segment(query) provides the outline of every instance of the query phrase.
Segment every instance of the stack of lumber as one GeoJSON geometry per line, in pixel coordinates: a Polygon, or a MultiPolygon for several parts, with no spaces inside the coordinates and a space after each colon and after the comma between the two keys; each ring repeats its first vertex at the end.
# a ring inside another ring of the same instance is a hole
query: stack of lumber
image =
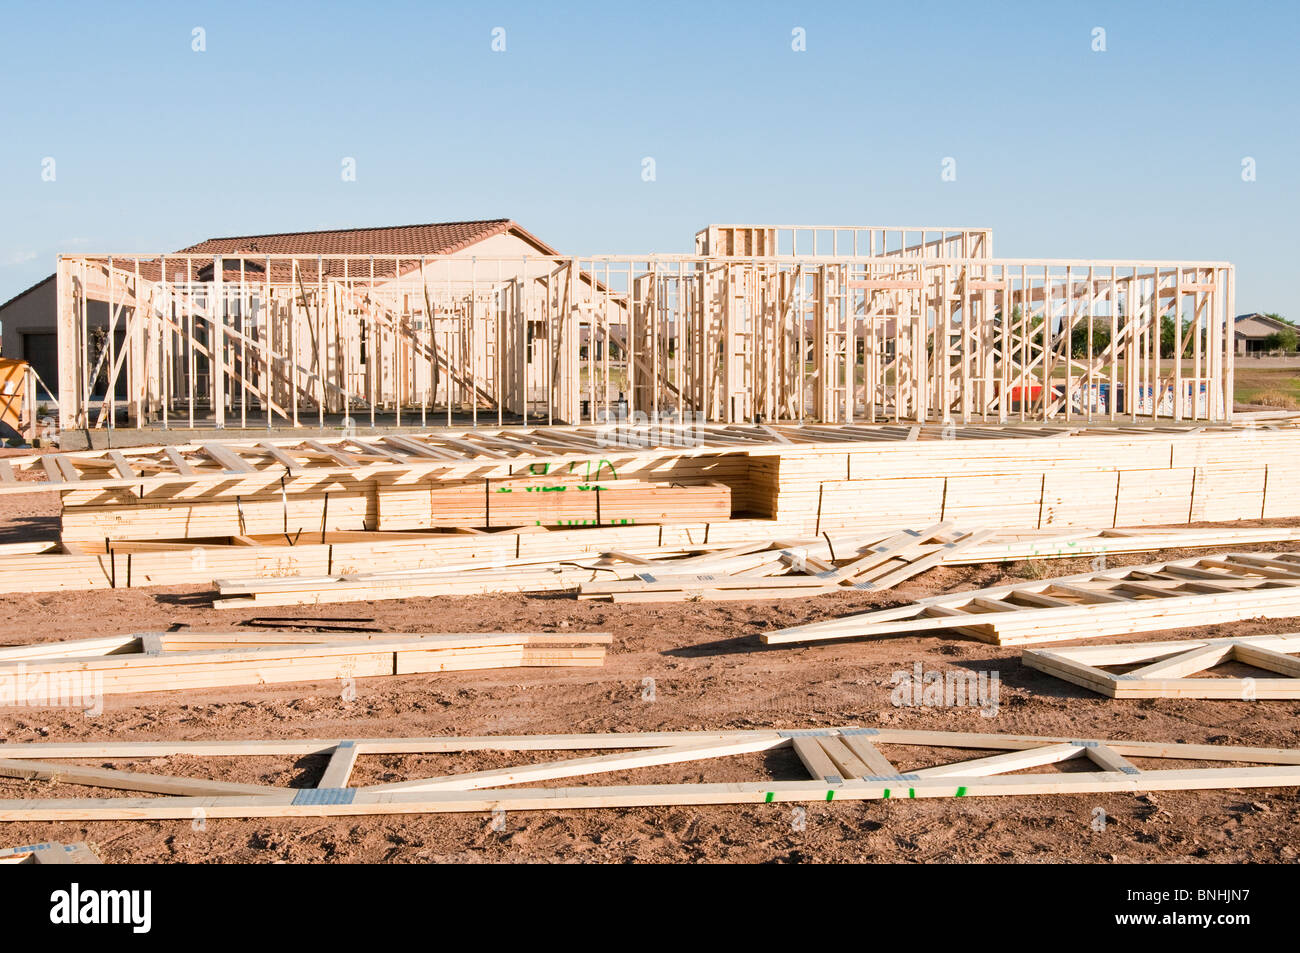
{"type": "Polygon", "coordinates": [[[328,577],[297,577],[280,580],[216,580],[219,598],[214,599],[213,606],[218,609],[321,604],[437,596],[559,592],[576,590],[583,580],[589,580],[597,574],[590,568],[556,565],[530,565],[509,560],[498,567],[449,568],[405,573],[341,575],[328,577]]]}
{"type": "Polygon", "coordinates": [[[1300,633],[1285,634],[1212,639],[1186,639],[1169,642],[1076,646],[1045,650],[1024,650],[1022,664],[1112,698],[1194,698],[1239,700],[1300,699],[1300,633]],[[1238,675],[1192,677],[1198,675],[1213,675],[1213,668],[1229,662],[1283,677],[1257,677],[1238,675]],[[1125,668],[1123,672],[1106,671],[1115,667],[1125,668]]]}
{"type": "Polygon", "coordinates": [[[113,694],[481,669],[562,666],[600,666],[612,637],[603,634],[483,633],[424,634],[332,634],[266,631],[222,632],[191,631],[141,634],[0,649],[0,704],[58,704],[70,695],[82,698],[113,694]]]}
{"type": "MultiPolygon", "coordinates": [[[[733,519],[720,522],[570,529],[529,527],[488,532],[402,532],[336,531],[325,534],[255,535],[196,541],[130,541],[62,545],[53,541],[0,545],[0,593],[212,584],[215,579],[239,580],[330,579],[345,576],[484,567],[508,568],[507,561],[538,569],[569,559],[594,558],[616,550],[654,560],[662,556],[705,554],[730,547],[749,545],[771,548],[782,540],[816,547],[829,541],[835,554],[844,554],[853,540],[882,541],[891,531],[862,534],[778,535],[771,520],[733,519]]],[[[1232,528],[1194,529],[1006,530],[974,546],[944,554],[943,565],[1115,555],[1166,549],[1243,545],[1300,539],[1300,530],[1274,527],[1232,528]]]]}
{"type": "Polygon", "coordinates": [[[56,796],[33,799],[0,799],[0,821],[64,821],[189,819],[200,808],[204,817],[307,817],[732,804],[815,803],[861,800],[1291,787],[1300,785],[1300,750],[1068,737],[843,727],[467,737],[213,740],[168,742],[7,743],[0,773],[12,777],[60,780],[93,788],[154,793],[162,796],[56,796]],[[304,758],[317,756],[326,763],[315,787],[245,784],[164,773],[157,767],[171,757],[196,758],[304,758]],[[581,757],[548,757],[474,771],[463,768],[439,775],[418,774],[401,780],[352,785],[353,776],[372,757],[383,756],[385,773],[393,774],[396,756],[416,755],[423,766],[435,755],[458,754],[457,762],[481,752],[582,752],[581,757]],[[691,765],[690,772],[705,778],[716,760],[780,750],[793,751],[800,765],[798,778],[776,778],[762,767],[746,771],[753,780],[734,781],[736,765],[727,768],[728,780],[639,783],[617,775],[649,766],[691,765]],[[1083,770],[1015,774],[1026,769],[1069,761],[1086,766],[1083,770]],[[613,774],[605,783],[539,787],[538,782],[585,778],[613,774]],[[1192,762],[1195,766],[1149,767],[1147,761],[1192,762]],[[149,770],[131,770],[130,761],[149,760],[149,770]],[[902,760],[925,765],[901,771],[895,762],[902,760]],[[953,748],[968,752],[951,762],[953,748]],[[102,768],[103,763],[126,763],[122,768],[102,768]]]}
{"type": "Polygon", "coordinates": [[[720,522],[568,529],[532,527],[486,532],[409,532],[337,531],[324,534],[281,534],[186,541],[133,541],[74,544],[43,543],[41,553],[0,551],[0,593],[40,590],[121,588],[211,583],[221,577],[275,579],[291,577],[438,569],[466,564],[484,565],[510,559],[524,559],[544,564],[569,554],[592,556],[617,548],[651,549],[737,543],[757,538],[771,539],[771,521],[733,519],[720,522]]]}
{"type": "Polygon", "coordinates": [[[1119,528],[1065,532],[1049,530],[1025,533],[1001,533],[985,542],[945,558],[944,565],[958,565],[1025,560],[1043,560],[1099,557],[1149,552],[1167,549],[1208,548],[1300,540],[1300,528],[1278,527],[1225,527],[1197,529],[1163,529],[1119,528]]]}
{"type": "Polygon", "coordinates": [[[1197,433],[1097,433],[1082,440],[1061,435],[1032,441],[1002,439],[933,441],[813,450],[799,447],[755,459],[751,477],[774,490],[769,513],[793,531],[822,532],[864,528],[864,516],[883,528],[951,519],[965,525],[991,525],[1023,529],[1070,526],[1096,528],[1300,516],[1300,439],[1291,431],[1205,431],[1197,433]]]}
{"type": "Polygon", "coordinates": [[[992,535],[992,531],[956,532],[951,523],[940,523],[922,530],[908,530],[866,542],[821,540],[812,544],[784,541],[739,546],[727,550],[682,558],[628,559],[632,566],[629,578],[582,583],[578,598],[622,602],[771,599],[818,595],[845,588],[870,591],[888,589],[981,543],[992,535]]]}
{"type": "Polygon", "coordinates": [[[624,480],[604,482],[535,480],[480,481],[434,488],[411,494],[380,492],[378,520],[379,530],[449,527],[489,528],[534,525],[567,527],[709,522],[731,518],[731,493],[729,487],[715,482],[692,486],[624,480]]]}
{"type": "Polygon", "coordinates": [[[762,634],[763,643],[778,644],[949,630],[1001,645],[1052,642],[1170,629],[1255,618],[1283,618],[1300,616],[1300,553],[1236,553],[1093,572],[937,596],[908,605],[762,634]]]}
{"type": "Polygon", "coordinates": [[[143,540],[194,540],[279,533],[294,538],[332,532],[372,528],[375,524],[373,496],[359,491],[292,494],[267,491],[253,496],[203,500],[135,500],[122,504],[64,505],[61,524],[61,540],[66,544],[87,543],[103,545],[105,540],[120,541],[143,540]]]}
{"type": "MultiPolygon", "coordinates": [[[[1078,436],[1045,427],[1036,439],[995,431],[983,440],[981,428],[958,429],[959,439],[906,441],[875,439],[871,427],[815,427],[817,443],[749,438],[744,450],[623,449],[577,462],[570,454],[551,464],[517,464],[504,452],[459,463],[440,457],[401,457],[381,468],[356,452],[272,449],[290,462],[252,462],[248,452],[215,474],[189,466],[190,475],[103,487],[103,481],[76,480],[60,484],[65,510],[65,541],[186,538],[369,529],[403,530],[445,525],[504,525],[504,519],[537,522],[531,501],[485,499],[481,508],[466,484],[502,481],[542,482],[551,486],[653,484],[657,489],[634,488],[624,504],[638,504],[612,519],[689,521],[688,494],[658,506],[635,495],[718,483],[731,488],[731,510],[774,519],[780,532],[813,533],[922,525],[949,519],[962,524],[1034,529],[1053,526],[1104,527],[1300,516],[1300,434],[1294,430],[1094,431],[1078,436]],[[334,467],[302,465],[302,454],[330,460],[334,467]]],[[[544,519],[593,521],[593,504],[577,506],[544,519]]],[[[214,444],[200,448],[212,459],[231,457],[234,451],[214,444]]],[[[699,519],[725,519],[712,509],[699,519]]],[[[56,457],[66,472],[76,467],[56,457]]]]}
{"type": "MultiPolygon", "coordinates": [[[[372,440],[225,443],[34,457],[27,469],[44,469],[64,499],[62,552],[0,553],[0,593],[36,586],[54,589],[209,583],[218,578],[366,575],[525,556],[486,536],[480,546],[451,534],[411,541],[401,535],[440,527],[470,531],[545,523],[550,530],[584,529],[594,535],[555,546],[556,552],[600,552],[647,543],[647,535],[613,535],[657,527],[673,530],[649,545],[672,545],[680,537],[742,543],[842,535],[888,534],[937,523],[997,527],[1002,538],[1047,531],[1066,534],[1115,528],[1300,516],[1300,432],[1293,428],[1094,428],[966,426],[943,431],[954,439],[907,438],[917,429],[862,426],[748,427],[737,425],[703,430],[697,447],[604,446],[591,434],[565,428],[395,436],[372,440]],[[126,544],[131,542],[198,546],[205,555],[194,561],[126,544]]],[[[23,484],[15,480],[0,483],[5,493],[23,484]]]]}
{"type": "Polygon", "coordinates": [[[731,517],[731,490],[724,484],[713,482],[694,485],[626,480],[601,482],[534,478],[433,483],[416,488],[377,486],[370,489],[337,489],[290,493],[277,487],[246,495],[190,499],[185,497],[140,499],[119,493],[119,500],[102,502],[112,491],[95,492],[95,503],[64,504],[60,539],[65,543],[135,540],[177,540],[273,534],[317,536],[342,531],[430,529],[444,527],[603,526],[724,521],[731,517]]]}

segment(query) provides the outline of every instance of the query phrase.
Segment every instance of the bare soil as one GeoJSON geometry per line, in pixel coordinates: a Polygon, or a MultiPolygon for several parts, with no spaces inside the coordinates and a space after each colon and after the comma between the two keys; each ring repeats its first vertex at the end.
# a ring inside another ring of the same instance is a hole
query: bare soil
{"type": "MultiPolygon", "coordinates": [[[[834,726],[848,725],[1295,747],[1300,703],[1284,701],[1109,700],[1020,666],[1017,651],[950,636],[900,637],[796,647],[764,647],[754,637],[762,631],[960,589],[1088,570],[1086,560],[933,570],[888,592],[751,603],[692,603],[623,607],[559,597],[489,596],[415,599],[253,612],[216,611],[203,587],[0,596],[0,643],[13,644],[182,627],[221,629],[250,625],[422,631],[604,631],[616,639],[601,669],[525,669],[358,679],[352,701],[332,682],[106,697],[102,715],[53,708],[0,710],[0,736],[5,742],[388,736],[834,726]],[[919,663],[925,671],[961,668],[998,672],[1000,701],[991,718],[974,707],[895,708],[892,676],[919,663]]],[[[823,803],[807,807],[802,831],[791,805],[510,813],[498,832],[487,814],[304,819],[1,824],[0,847],[53,840],[89,842],[106,863],[137,862],[1108,862],[1294,862],[1300,847],[1297,789],[823,803]]],[[[318,758],[237,761],[173,758],[144,769],[252,782],[313,785],[325,763],[318,758]]],[[[587,782],[803,778],[793,754],[639,770],[587,782]]],[[[354,783],[509,763],[505,754],[360,759],[354,783]]],[[[57,497],[46,493],[0,498],[0,541],[57,536],[57,497]]],[[[0,797],[68,796],[81,790],[70,785],[2,779],[0,797]]],[[[1205,635],[1293,631],[1300,619],[1207,626],[1205,635]]],[[[1149,555],[1113,558],[1114,565],[1153,561],[1149,555]]]]}

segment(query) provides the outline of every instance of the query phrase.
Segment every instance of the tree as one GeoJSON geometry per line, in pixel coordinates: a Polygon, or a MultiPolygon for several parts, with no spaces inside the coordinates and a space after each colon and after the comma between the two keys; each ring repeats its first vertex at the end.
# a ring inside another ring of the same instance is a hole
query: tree
{"type": "MultiPolygon", "coordinates": [[[[1071,356],[1076,359],[1086,358],[1088,354],[1088,334],[1086,321],[1076,324],[1071,333],[1071,356]]],[[[1092,336],[1092,353],[1094,357],[1101,355],[1110,344],[1110,335],[1109,328],[1095,321],[1092,336]]]]}
{"type": "Polygon", "coordinates": [[[1178,347],[1178,335],[1174,318],[1167,313],[1160,318],[1160,356],[1167,359],[1174,357],[1178,347]]]}
{"type": "Polygon", "coordinates": [[[1275,351],[1280,351],[1284,353],[1295,353],[1300,340],[1295,330],[1286,329],[1275,332],[1266,337],[1264,342],[1266,350],[1275,351]]]}

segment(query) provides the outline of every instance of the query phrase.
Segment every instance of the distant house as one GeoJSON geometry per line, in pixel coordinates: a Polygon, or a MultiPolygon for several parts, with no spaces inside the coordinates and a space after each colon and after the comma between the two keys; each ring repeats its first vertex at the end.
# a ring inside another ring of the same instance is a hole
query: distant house
{"type": "Polygon", "coordinates": [[[57,388],[56,282],[53,273],[0,305],[0,326],[3,330],[3,336],[0,340],[0,352],[5,358],[23,360],[31,364],[47,387],[57,388]]]}
{"type": "Polygon", "coordinates": [[[1252,313],[1236,316],[1234,327],[1234,334],[1236,353],[1240,356],[1270,350],[1266,342],[1270,336],[1281,331],[1296,331],[1295,325],[1261,313],[1252,313]]]}

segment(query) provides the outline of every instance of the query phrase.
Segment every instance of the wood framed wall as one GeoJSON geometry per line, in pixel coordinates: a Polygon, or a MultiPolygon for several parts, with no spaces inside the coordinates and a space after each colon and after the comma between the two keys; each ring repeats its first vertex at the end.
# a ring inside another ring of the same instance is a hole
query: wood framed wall
{"type": "MultiPolygon", "coordinates": [[[[719,422],[877,423],[1140,420],[1219,421],[1231,418],[1233,268],[1229,263],[1035,260],[931,256],[928,245],[915,254],[825,257],[645,256],[479,258],[343,256],[65,256],[59,260],[60,411],[63,428],[134,426],[237,428],[310,425],[405,426],[593,422],[631,417],[719,422]],[[108,302],[111,325],[97,344],[85,318],[90,300],[108,302]],[[102,401],[91,401],[92,381],[127,382],[124,402],[109,385],[102,401]]],[[[945,250],[988,240],[968,233],[938,240],[945,250]]]]}
{"type": "Polygon", "coordinates": [[[695,254],[703,256],[734,257],[739,256],[882,257],[930,257],[981,258],[992,257],[992,229],[951,226],[925,226],[710,224],[695,234],[695,254]]]}

